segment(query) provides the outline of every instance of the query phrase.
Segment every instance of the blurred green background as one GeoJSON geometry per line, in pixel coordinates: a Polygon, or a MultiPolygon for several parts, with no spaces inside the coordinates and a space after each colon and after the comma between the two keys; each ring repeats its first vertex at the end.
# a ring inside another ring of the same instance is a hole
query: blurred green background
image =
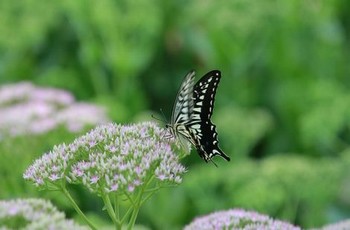
{"type": "MultiPolygon", "coordinates": [[[[231,163],[216,159],[219,169],[201,160],[194,151],[184,162],[189,170],[179,188],[161,191],[142,209],[138,223],[153,229],[179,229],[197,216],[223,209],[240,208],[255,210],[304,227],[316,227],[350,217],[350,48],[350,4],[345,0],[300,0],[280,1],[266,0],[200,1],[150,0],[146,1],[126,0],[63,0],[59,1],[25,0],[21,1],[0,1],[0,84],[30,81],[38,85],[62,88],[71,92],[80,100],[92,102],[106,107],[112,120],[121,123],[152,120],[150,114],[157,114],[161,108],[169,118],[177,91],[184,76],[191,69],[197,70],[197,79],[212,69],[221,69],[222,77],[217,93],[215,110],[212,118],[217,127],[221,147],[231,158],[231,163]]],[[[20,197],[50,196],[21,181],[22,173],[32,160],[59,143],[72,140],[75,136],[62,130],[56,130],[42,136],[20,137],[0,142],[0,167],[1,171],[0,199],[20,197]]],[[[76,188],[76,193],[84,209],[93,212],[101,209],[99,202],[90,198],[87,192],[76,188]]],[[[67,204],[53,195],[56,204],[70,216],[75,214],[67,204]]]]}

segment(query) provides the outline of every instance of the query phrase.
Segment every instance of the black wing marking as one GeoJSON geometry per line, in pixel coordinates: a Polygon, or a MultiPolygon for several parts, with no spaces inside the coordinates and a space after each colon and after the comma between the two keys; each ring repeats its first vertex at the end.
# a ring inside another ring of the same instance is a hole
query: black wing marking
{"type": "Polygon", "coordinates": [[[211,160],[214,156],[218,155],[224,158],[225,160],[230,161],[230,157],[228,156],[219,148],[218,143],[216,128],[216,126],[212,123],[210,119],[212,115],[213,111],[216,91],[221,77],[220,71],[216,70],[213,70],[201,78],[194,86],[193,94],[193,98],[194,102],[193,109],[191,116],[191,122],[187,126],[192,138],[191,142],[195,145],[198,152],[201,157],[207,162],[211,160]]]}

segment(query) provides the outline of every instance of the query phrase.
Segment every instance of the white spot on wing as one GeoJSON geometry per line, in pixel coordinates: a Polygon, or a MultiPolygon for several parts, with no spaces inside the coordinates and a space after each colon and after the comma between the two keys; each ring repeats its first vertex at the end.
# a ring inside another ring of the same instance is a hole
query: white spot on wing
{"type": "Polygon", "coordinates": [[[191,128],[195,129],[199,129],[200,127],[200,125],[198,124],[194,124],[196,125],[192,125],[191,128]]]}

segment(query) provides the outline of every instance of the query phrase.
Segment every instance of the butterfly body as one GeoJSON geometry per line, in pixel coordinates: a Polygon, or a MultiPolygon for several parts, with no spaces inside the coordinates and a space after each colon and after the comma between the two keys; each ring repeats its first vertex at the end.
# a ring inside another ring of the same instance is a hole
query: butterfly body
{"type": "Polygon", "coordinates": [[[218,146],[216,127],[210,120],[213,110],[216,90],[221,77],[220,71],[216,70],[212,70],[205,75],[194,85],[194,78],[195,72],[193,71],[189,72],[182,83],[175,102],[171,119],[171,123],[166,126],[172,135],[176,137],[182,136],[186,138],[190,143],[194,145],[200,157],[207,162],[212,160],[213,157],[217,155],[222,157],[229,162],[230,158],[218,146]]]}

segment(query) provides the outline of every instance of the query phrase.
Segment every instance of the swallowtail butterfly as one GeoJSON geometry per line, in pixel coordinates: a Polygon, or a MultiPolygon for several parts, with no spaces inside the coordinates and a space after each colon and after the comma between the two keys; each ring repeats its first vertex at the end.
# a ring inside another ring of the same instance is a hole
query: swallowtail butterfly
{"type": "Polygon", "coordinates": [[[194,85],[194,78],[195,72],[193,71],[188,73],[182,83],[176,98],[171,118],[171,123],[166,125],[166,126],[172,135],[176,137],[182,136],[186,138],[189,142],[195,146],[200,157],[206,161],[206,162],[211,161],[214,156],[218,155],[224,158],[225,160],[230,161],[230,157],[228,156],[219,148],[217,136],[216,127],[210,120],[213,110],[216,90],[221,77],[220,71],[216,70],[212,70],[205,75],[194,85]]]}

